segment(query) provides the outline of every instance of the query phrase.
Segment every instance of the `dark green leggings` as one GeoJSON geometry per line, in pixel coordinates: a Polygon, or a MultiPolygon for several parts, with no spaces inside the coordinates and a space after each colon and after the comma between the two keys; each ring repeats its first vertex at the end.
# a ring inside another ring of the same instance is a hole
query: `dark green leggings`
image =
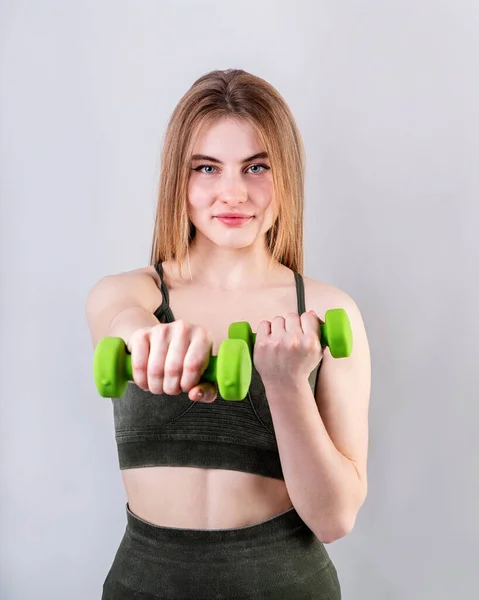
{"type": "Polygon", "coordinates": [[[127,523],[126,530],[104,584],[102,600],[340,600],[341,592],[336,570],[324,546],[305,524],[293,508],[259,524],[235,529],[207,530],[172,528],[153,525],[134,515],[127,504],[127,523]]]}

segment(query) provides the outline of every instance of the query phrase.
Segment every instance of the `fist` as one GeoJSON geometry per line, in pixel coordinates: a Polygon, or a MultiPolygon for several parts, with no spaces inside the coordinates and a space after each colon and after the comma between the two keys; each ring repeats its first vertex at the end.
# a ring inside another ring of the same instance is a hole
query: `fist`
{"type": "Polygon", "coordinates": [[[320,321],[313,310],[300,316],[296,313],[288,313],[286,317],[277,316],[271,321],[262,321],[257,330],[253,356],[253,362],[265,385],[273,384],[282,386],[307,380],[310,374],[323,357],[323,351],[320,341],[320,321]]]}
{"type": "Polygon", "coordinates": [[[131,353],[133,378],[135,382],[141,389],[157,394],[178,395],[182,392],[187,392],[191,401],[210,402],[216,400],[217,390],[214,384],[207,382],[200,382],[201,376],[207,366],[213,343],[211,336],[207,330],[180,319],[171,323],[160,323],[154,326],[140,329],[134,332],[129,342],[128,347],[131,353]],[[200,392],[202,397],[197,397],[200,392]]]}

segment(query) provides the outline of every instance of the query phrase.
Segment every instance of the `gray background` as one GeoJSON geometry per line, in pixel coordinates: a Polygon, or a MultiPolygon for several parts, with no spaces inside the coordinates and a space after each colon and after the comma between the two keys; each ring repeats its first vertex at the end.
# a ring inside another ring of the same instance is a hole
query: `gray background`
{"type": "Polygon", "coordinates": [[[97,395],[92,378],[92,349],[83,308],[89,289],[101,276],[147,265],[152,232],[161,143],[166,123],[177,101],[197,77],[214,68],[240,67],[261,76],[277,87],[292,108],[304,137],[308,161],[306,199],[306,275],[333,283],[350,293],[362,310],[370,338],[373,366],[370,429],[369,494],[352,534],[327,547],[338,568],[345,600],[437,600],[474,597],[479,587],[478,432],[478,301],[479,83],[479,6],[474,0],[317,1],[142,1],[2,1],[0,5],[0,264],[1,268],[0,445],[0,597],[4,600],[82,600],[99,598],[103,581],[125,527],[124,496],[114,443],[111,404],[97,395]]]}

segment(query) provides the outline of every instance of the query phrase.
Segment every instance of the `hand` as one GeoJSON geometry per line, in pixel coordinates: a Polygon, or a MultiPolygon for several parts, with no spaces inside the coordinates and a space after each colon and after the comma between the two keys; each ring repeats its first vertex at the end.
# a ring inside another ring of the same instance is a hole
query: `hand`
{"type": "Polygon", "coordinates": [[[171,323],[160,323],[154,326],[140,329],[134,332],[128,343],[128,348],[131,354],[132,370],[134,381],[141,389],[157,394],[177,395],[183,392],[187,392],[191,401],[211,402],[215,400],[218,392],[216,387],[213,383],[203,382],[198,386],[202,374],[206,368],[213,345],[213,341],[205,328],[193,325],[180,319],[171,323]],[[202,398],[197,398],[197,392],[203,392],[202,398]]]}
{"type": "Polygon", "coordinates": [[[262,321],[259,325],[254,346],[253,362],[265,385],[285,386],[307,379],[322,358],[323,352],[320,341],[320,319],[311,311],[300,316],[296,313],[288,313],[286,318],[278,316],[274,318],[272,322],[262,321]]]}

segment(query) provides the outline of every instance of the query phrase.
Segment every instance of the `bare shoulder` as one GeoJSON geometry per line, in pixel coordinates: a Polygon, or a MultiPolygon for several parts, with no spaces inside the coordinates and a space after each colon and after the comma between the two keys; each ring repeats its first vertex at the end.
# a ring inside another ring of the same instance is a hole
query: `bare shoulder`
{"type": "MultiPolygon", "coordinates": [[[[363,316],[358,305],[349,293],[337,287],[319,280],[314,280],[304,276],[305,293],[306,299],[306,310],[314,310],[320,319],[324,320],[326,311],[330,309],[341,308],[345,310],[348,316],[351,326],[353,337],[353,356],[347,361],[333,361],[334,365],[350,363],[356,361],[361,363],[360,367],[369,372],[370,358],[370,348],[363,316]]],[[[329,362],[330,355],[325,362],[329,362]]]]}
{"type": "Polygon", "coordinates": [[[159,285],[159,278],[153,266],[145,266],[130,270],[106,275],[96,282],[89,292],[87,303],[89,305],[110,305],[137,304],[152,312],[154,312],[161,302],[161,291],[159,285]]]}
{"type": "Polygon", "coordinates": [[[327,310],[337,308],[342,308],[347,312],[353,312],[360,311],[354,300],[347,292],[331,284],[318,280],[303,276],[305,290],[306,306],[306,310],[314,310],[322,320],[327,310]]]}

